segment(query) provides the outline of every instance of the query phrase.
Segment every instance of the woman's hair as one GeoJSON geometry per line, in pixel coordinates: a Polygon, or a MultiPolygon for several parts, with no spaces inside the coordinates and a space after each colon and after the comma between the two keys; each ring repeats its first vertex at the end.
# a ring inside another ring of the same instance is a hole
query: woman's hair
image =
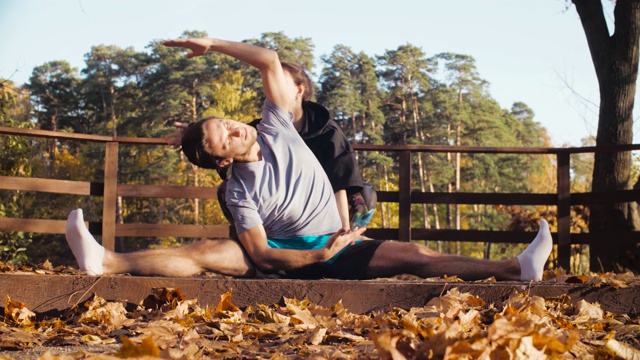
{"type": "Polygon", "coordinates": [[[310,101],[313,97],[315,90],[314,85],[310,78],[303,67],[297,63],[289,62],[281,62],[282,68],[290,74],[294,81],[295,85],[303,85],[305,89],[302,100],[305,101],[310,101]]]}
{"type": "Polygon", "coordinates": [[[218,161],[223,160],[223,157],[216,156],[211,154],[211,146],[208,140],[207,131],[204,125],[208,120],[216,119],[214,117],[210,117],[199,120],[194,123],[190,123],[188,127],[183,133],[181,143],[182,151],[191,163],[199,167],[218,170],[220,169],[218,161]]]}

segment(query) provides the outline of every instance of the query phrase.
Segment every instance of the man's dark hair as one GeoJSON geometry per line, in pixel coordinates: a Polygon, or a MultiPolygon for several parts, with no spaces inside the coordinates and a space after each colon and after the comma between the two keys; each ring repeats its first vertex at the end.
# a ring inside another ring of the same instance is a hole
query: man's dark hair
{"type": "Polygon", "coordinates": [[[218,161],[225,159],[218,156],[212,155],[210,146],[204,125],[209,120],[215,119],[213,116],[208,118],[202,119],[194,123],[190,123],[187,129],[183,132],[181,143],[182,151],[191,163],[199,167],[210,169],[219,170],[220,168],[218,161]]]}
{"type": "Polygon", "coordinates": [[[296,85],[304,85],[305,90],[303,96],[302,101],[309,101],[313,98],[315,90],[314,85],[309,76],[305,70],[302,66],[296,63],[290,62],[281,62],[282,68],[289,73],[292,77],[296,85]]]}

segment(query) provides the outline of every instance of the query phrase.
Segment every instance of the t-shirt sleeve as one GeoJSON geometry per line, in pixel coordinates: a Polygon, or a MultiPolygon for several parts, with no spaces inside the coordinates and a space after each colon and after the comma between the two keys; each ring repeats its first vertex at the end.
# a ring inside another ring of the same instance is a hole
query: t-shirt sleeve
{"type": "Polygon", "coordinates": [[[293,128],[293,114],[286,111],[277,105],[267,99],[263,105],[262,114],[263,118],[259,125],[280,128],[286,128],[290,129],[293,128]]]}
{"type": "Polygon", "coordinates": [[[226,198],[227,207],[232,214],[235,224],[237,235],[256,226],[264,224],[260,216],[255,202],[245,197],[243,192],[238,190],[227,187],[226,198]]]}

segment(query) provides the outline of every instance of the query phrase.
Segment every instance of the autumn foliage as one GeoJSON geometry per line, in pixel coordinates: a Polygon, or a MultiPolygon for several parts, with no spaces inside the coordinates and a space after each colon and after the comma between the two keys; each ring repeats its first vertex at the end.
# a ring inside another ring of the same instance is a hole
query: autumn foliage
{"type": "MultiPolygon", "coordinates": [[[[229,359],[243,358],[262,359],[542,359],[586,358],[607,359],[639,359],[639,319],[603,311],[598,304],[582,300],[574,302],[566,295],[554,298],[544,298],[524,292],[515,294],[499,307],[469,293],[462,293],[455,287],[421,307],[408,309],[391,308],[387,311],[362,314],[351,313],[339,302],[329,309],[304,300],[284,298],[279,304],[258,304],[241,309],[232,302],[232,292],[224,293],[215,307],[201,307],[196,300],[186,299],[179,289],[158,288],[136,306],[127,306],[125,302],[110,302],[96,295],[54,318],[31,312],[26,305],[6,296],[3,320],[0,324],[0,359],[106,359],[129,358],[196,359],[206,358],[229,359]]],[[[632,274],[576,276],[556,275],[556,280],[617,287],[638,286],[638,279],[632,274]]]]}

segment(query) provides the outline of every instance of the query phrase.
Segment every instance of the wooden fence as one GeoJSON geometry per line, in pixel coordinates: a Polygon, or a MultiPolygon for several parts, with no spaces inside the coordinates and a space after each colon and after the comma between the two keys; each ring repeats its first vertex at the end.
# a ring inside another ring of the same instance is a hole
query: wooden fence
{"type": "MultiPolygon", "coordinates": [[[[478,204],[501,205],[545,205],[557,207],[558,232],[553,234],[554,241],[558,246],[558,264],[568,270],[572,244],[588,244],[594,241],[602,241],[616,237],[621,240],[640,242],[640,232],[570,234],[570,206],[575,205],[590,205],[595,203],[640,201],[640,191],[628,190],[610,192],[570,193],[570,154],[639,150],[640,145],[627,145],[611,147],[555,148],[475,147],[412,145],[403,146],[355,144],[356,151],[373,151],[396,152],[399,156],[399,190],[391,192],[377,191],[379,202],[393,202],[399,204],[399,228],[368,228],[367,235],[374,238],[405,241],[420,240],[464,241],[498,243],[529,243],[533,234],[524,232],[411,228],[411,204],[478,204]],[[534,154],[555,156],[557,167],[557,193],[540,194],[510,193],[451,193],[414,191],[411,182],[412,154],[421,152],[444,153],[534,154]]],[[[230,227],[226,225],[136,224],[117,224],[116,219],[116,197],[176,198],[212,199],[217,197],[216,188],[180,186],[119,184],[117,180],[118,168],[118,153],[120,144],[149,145],[167,145],[164,139],[117,137],[0,127],[0,134],[103,143],[105,147],[104,178],[103,183],[33,178],[0,176],[0,189],[92,196],[103,197],[102,222],[96,227],[90,227],[91,232],[102,237],[102,244],[108,249],[115,249],[115,237],[160,236],[226,238],[230,233],[230,227]]],[[[0,218],[0,231],[15,231],[58,234],[64,234],[65,220],[0,218]]]]}

